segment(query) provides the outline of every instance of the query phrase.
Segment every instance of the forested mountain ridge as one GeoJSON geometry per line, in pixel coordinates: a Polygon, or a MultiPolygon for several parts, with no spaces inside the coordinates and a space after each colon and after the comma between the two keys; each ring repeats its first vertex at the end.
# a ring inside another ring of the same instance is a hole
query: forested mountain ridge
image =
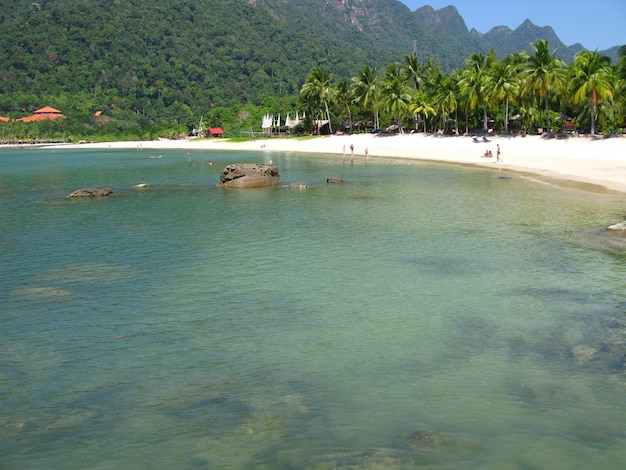
{"type": "Polygon", "coordinates": [[[23,108],[30,111],[45,104],[55,105],[71,115],[88,116],[96,109],[111,108],[130,110],[150,123],[165,120],[171,123],[181,122],[187,116],[200,115],[210,107],[249,102],[259,103],[267,96],[296,95],[308,72],[315,66],[325,66],[337,77],[347,79],[365,64],[381,66],[398,61],[415,50],[420,59],[437,56],[444,71],[458,67],[474,52],[485,53],[493,47],[499,56],[530,49],[530,43],[537,39],[548,39],[565,60],[570,60],[582,46],[564,47],[550,27],[538,28],[528,21],[515,30],[499,26],[485,34],[469,31],[454,6],[438,10],[425,6],[413,12],[396,0],[77,0],[70,2],[63,0],[0,0],[0,115],[17,114],[23,108]]]}

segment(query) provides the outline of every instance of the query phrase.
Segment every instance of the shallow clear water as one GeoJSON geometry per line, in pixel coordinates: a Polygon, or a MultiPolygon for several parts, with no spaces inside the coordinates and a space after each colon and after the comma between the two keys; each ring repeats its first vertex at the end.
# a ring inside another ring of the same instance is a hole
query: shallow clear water
{"type": "Polygon", "coordinates": [[[626,256],[603,243],[599,228],[623,219],[625,198],[559,189],[502,172],[369,158],[368,164],[338,157],[267,153],[205,152],[163,151],[161,159],[149,159],[149,151],[6,149],[0,151],[0,468],[150,468],[505,468],[617,468],[626,458],[626,373],[621,365],[626,343],[626,256]],[[216,190],[215,185],[226,163],[267,161],[271,157],[285,182],[306,181],[309,189],[216,190]],[[117,194],[102,200],[69,200],[65,195],[82,186],[113,185],[117,194]],[[344,185],[325,184],[330,176],[343,177],[344,185]],[[144,181],[150,188],[131,188],[144,181]]]}

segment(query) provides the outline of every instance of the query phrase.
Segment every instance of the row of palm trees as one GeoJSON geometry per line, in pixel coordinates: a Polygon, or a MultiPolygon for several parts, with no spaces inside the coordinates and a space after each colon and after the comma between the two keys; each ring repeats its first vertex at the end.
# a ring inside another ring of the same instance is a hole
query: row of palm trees
{"type": "Polygon", "coordinates": [[[471,129],[486,129],[495,128],[508,133],[511,120],[518,128],[554,130],[556,116],[562,120],[570,120],[583,131],[595,134],[599,131],[608,132],[623,128],[626,108],[626,45],[619,49],[620,60],[612,66],[610,58],[591,51],[581,51],[569,65],[556,57],[556,50],[551,51],[547,41],[541,40],[532,44],[534,54],[523,52],[509,55],[502,60],[498,60],[494,51],[484,54],[474,54],[465,62],[464,67],[449,74],[443,73],[437,60],[419,61],[415,54],[404,57],[404,62],[389,64],[380,74],[377,68],[366,65],[349,81],[334,81],[330,72],[324,67],[316,67],[310,72],[300,92],[300,101],[316,118],[328,121],[329,131],[333,133],[333,123],[351,132],[357,119],[365,119],[372,128],[380,129],[381,122],[398,125],[401,133],[406,126],[433,131],[449,128],[459,134],[459,121],[463,122],[466,134],[471,129]]]}

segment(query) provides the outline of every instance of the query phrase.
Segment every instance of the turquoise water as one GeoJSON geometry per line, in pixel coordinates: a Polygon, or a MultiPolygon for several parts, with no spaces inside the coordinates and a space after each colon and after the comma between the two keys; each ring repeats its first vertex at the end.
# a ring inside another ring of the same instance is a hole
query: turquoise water
{"type": "Polygon", "coordinates": [[[149,159],[149,150],[3,149],[0,155],[0,469],[218,468],[267,469],[478,468],[495,469],[618,468],[626,459],[626,373],[622,365],[626,342],[626,271],[624,255],[603,243],[600,228],[624,218],[625,198],[560,189],[502,172],[400,161],[299,155],[271,153],[204,152],[162,151],[162,159],[149,159]],[[226,163],[269,161],[279,166],[283,182],[306,181],[309,189],[218,190],[214,187],[226,163]],[[79,187],[111,184],[117,194],[102,200],[71,200],[65,196],[79,187]],[[325,184],[334,175],[346,180],[342,185],[325,184]],[[139,183],[150,183],[144,190],[131,187],[139,183]]]}

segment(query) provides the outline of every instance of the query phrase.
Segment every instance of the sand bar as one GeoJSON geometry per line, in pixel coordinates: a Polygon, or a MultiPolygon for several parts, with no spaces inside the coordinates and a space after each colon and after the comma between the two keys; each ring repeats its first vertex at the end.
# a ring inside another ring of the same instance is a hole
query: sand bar
{"type": "Polygon", "coordinates": [[[369,157],[401,158],[487,167],[495,170],[515,172],[544,181],[585,190],[600,192],[613,191],[626,193],[626,137],[618,136],[608,138],[581,136],[488,136],[486,141],[481,137],[457,136],[449,136],[425,134],[412,134],[392,135],[357,134],[324,136],[312,138],[284,138],[260,139],[242,142],[231,142],[227,139],[162,140],[137,142],[120,142],[76,144],[83,148],[135,148],[144,150],[179,149],[192,153],[199,150],[225,150],[308,153],[345,155],[346,158],[352,158],[350,146],[354,146],[354,158],[365,158],[366,148],[369,157]],[[501,148],[502,163],[496,162],[497,143],[501,148]],[[493,158],[481,157],[487,149],[492,150],[493,158]]]}

